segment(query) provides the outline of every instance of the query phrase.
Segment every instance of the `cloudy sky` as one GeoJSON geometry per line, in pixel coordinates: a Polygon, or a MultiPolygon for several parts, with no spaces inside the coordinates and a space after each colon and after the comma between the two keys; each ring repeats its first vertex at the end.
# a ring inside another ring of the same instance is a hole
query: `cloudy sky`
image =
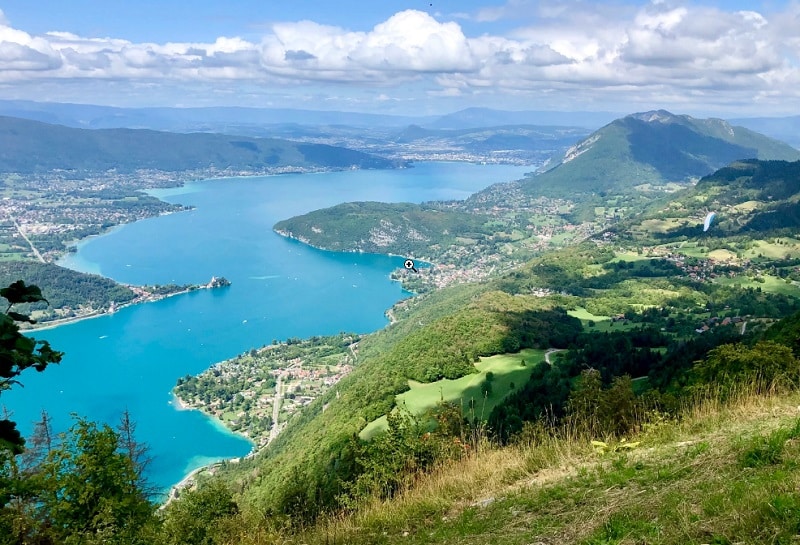
{"type": "Polygon", "coordinates": [[[119,106],[191,106],[234,105],[416,114],[444,113],[470,106],[540,110],[598,110],[624,112],[664,107],[676,112],[715,115],[783,115],[800,113],[800,1],[694,1],[466,0],[401,1],[333,0],[0,0],[0,98],[105,104],[119,106]]]}

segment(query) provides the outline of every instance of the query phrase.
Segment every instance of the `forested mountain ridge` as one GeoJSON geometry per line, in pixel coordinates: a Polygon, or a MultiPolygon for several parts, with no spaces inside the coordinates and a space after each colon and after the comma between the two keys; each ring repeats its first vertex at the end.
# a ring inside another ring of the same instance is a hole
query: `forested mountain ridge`
{"type": "Polygon", "coordinates": [[[373,253],[395,253],[401,255],[427,255],[431,246],[445,247],[458,244],[459,239],[489,236],[494,231],[486,225],[491,217],[480,214],[466,214],[458,210],[450,210],[430,205],[406,203],[355,202],[345,203],[278,222],[273,228],[278,233],[296,238],[317,247],[335,251],[361,251],[373,253]]]}
{"type": "Polygon", "coordinates": [[[735,162],[699,180],[695,186],[661,199],[644,208],[639,216],[621,222],[609,230],[624,237],[627,231],[632,231],[641,242],[665,243],[671,241],[684,241],[700,237],[716,245],[741,243],[746,246],[759,238],[781,236],[795,236],[800,222],[800,162],[745,160],[735,162]],[[708,231],[703,231],[703,220],[713,211],[714,215],[708,231]]]}
{"type": "Polygon", "coordinates": [[[752,158],[766,160],[776,159],[793,161],[800,159],[800,152],[787,144],[741,127],[735,127],[720,119],[696,119],[686,115],[676,115],[663,110],[632,114],[616,120],[595,132],[571,148],[556,163],[540,174],[527,178],[523,185],[527,193],[548,195],[587,194],[603,192],[610,193],[647,184],[662,185],[671,182],[683,182],[705,176],[734,161],[752,158]]]}
{"type": "Polygon", "coordinates": [[[92,172],[111,170],[124,173],[145,169],[176,172],[213,168],[222,171],[229,169],[260,171],[285,167],[298,169],[311,168],[325,169],[372,168],[396,168],[403,163],[343,148],[318,144],[299,143],[277,139],[242,137],[205,133],[180,134],[142,129],[79,129],[10,117],[0,117],[0,172],[39,173],[57,170],[92,172]]]}

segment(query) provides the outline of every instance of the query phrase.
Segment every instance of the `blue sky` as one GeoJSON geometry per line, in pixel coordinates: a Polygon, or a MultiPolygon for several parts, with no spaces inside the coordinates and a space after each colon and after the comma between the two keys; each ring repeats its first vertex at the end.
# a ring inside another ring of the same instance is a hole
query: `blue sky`
{"type": "Polygon", "coordinates": [[[800,1],[673,1],[669,0],[594,2],[575,0],[419,1],[237,0],[229,3],[216,0],[47,0],[0,0],[0,98],[80,102],[127,106],[191,106],[232,105],[404,113],[442,113],[472,106],[520,109],[628,111],[661,108],[690,113],[737,115],[779,115],[800,112],[800,1]]]}

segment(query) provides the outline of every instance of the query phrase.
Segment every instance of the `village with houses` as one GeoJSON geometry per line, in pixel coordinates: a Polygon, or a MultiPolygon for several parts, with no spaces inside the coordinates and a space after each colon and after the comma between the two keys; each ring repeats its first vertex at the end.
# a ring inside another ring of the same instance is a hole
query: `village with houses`
{"type": "Polygon", "coordinates": [[[358,354],[359,335],[343,334],[301,339],[290,339],[254,349],[230,359],[220,362],[198,375],[180,378],[174,391],[178,408],[199,410],[220,421],[231,430],[247,437],[255,443],[255,451],[269,444],[280,432],[293,415],[333,387],[353,370],[358,354]]]}

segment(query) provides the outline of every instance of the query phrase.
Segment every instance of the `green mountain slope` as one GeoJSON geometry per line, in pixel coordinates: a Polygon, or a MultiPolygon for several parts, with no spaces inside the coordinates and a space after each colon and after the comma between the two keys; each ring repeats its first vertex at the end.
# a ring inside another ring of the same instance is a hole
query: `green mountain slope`
{"type": "Polygon", "coordinates": [[[728,239],[732,246],[738,241],[745,247],[753,240],[766,237],[795,235],[800,224],[800,162],[746,160],[738,161],[703,178],[693,187],[651,204],[635,219],[621,223],[611,230],[621,234],[630,229],[639,238],[645,237],[652,242],[684,241],[693,239],[718,245],[728,239]],[[708,231],[703,232],[703,222],[708,212],[714,212],[715,216],[708,231]]]}
{"type": "Polygon", "coordinates": [[[661,185],[670,182],[681,182],[706,175],[734,161],[748,158],[792,160],[800,160],[800,152],[786,144],[741,127],[734,127],[720,119],[695,119],[685,115],[679,116],[660,110],[651,112],[633,114],[617,120],[602,128],[571,148],[553,168],[526,180],[524,187],[530,193],[549,195],[567,195],[614,192],[646,184],[661,185]]]}
{"type": "Polygon", "coordinates": [[[151,169],[175,172],[199,169],[237,169],[258,171],[283,167],[304,168],[394,168],[400,163],[364,153],[337,147],[265,138],[254,138],[202,133],[182,134],[144,130],[122,129],[78,129],[9,117],[0,117],[0,172],[30,173],[51,171],[56,169],[94,172],[115,169],[119,172],[130,172],[139,169],[151,169]]]}
{"type": "MultiPolygon", "coordinates": [[[[761,248],[763,259],[732,266],[702,260],[708,251],[697,247],[709,240],[695,222],[693,235],[659,245],[655,230],[640,227],[661,219],[652,214],[615,232],[607,232],[575,246],[542,255],[526,265],[489,282],[449,287],[406,302],[394,309],[398,322],[361,340],[356,370],[290,421],[285,431],[261,455],[222,470],[225,478],[239,482],[244,504],[261,511],[305,521],[334,506],[342,507],[342,493],[380,469],[369,469],[355,461],[363,445],[356,436],[367,424],[390,411],[397,402],[397,395],[409,390],[409,380],[429,383],[475,373],[474,357],[508,354],[527,348],[568,347],[559,366],[537,363],[530,383],[520,386],[503,402],[498,401],[490,420],[503,430],[517,430],[547,407],[563,415],[566,400],[588,366],[600,371],[606,388],[623,373],[642,379],[636,383],[657,399],[683,389],[692,365],[717,344],[741,339],[745,328],[732,317],[748,317],[747,334],[757,334],[767,324],[800,309],[800,289],[783,263],[783,255],[761,248]],[[579,340],[563,335],[570,328],[559,307],[581,321],[583,329],[579,340]],[[729,325],[716,330],[712,327],[727,316],[729,325]],[[710,323],[713,333],[698,333],[710,323]]],[[[693,203],[689,216],[700,222],[701,191],[725,186],[714,178],[737,180],[744,190],[727,192],[729,206],[747,209],[755,196],[793,198],[794,163],[749,161],[728,167],[742,176],[724,169],[694,186],[673,194],[671,203],[693,203]]],[[[358,230],[358,214],[396,213],[394,206],[383,212],[380,204],[339,206],[336,211],[358,230]]],[[[775,246],[782,251],[800,251],[799,242],[793,246],[775,246]]],[[[317,225],[305,219],[308,231],[317,225]]],[[[500,379],[496,387],[509,387],[500,379]]],[[[412,205],[406,213],[419,211],[412,205]]]]}

